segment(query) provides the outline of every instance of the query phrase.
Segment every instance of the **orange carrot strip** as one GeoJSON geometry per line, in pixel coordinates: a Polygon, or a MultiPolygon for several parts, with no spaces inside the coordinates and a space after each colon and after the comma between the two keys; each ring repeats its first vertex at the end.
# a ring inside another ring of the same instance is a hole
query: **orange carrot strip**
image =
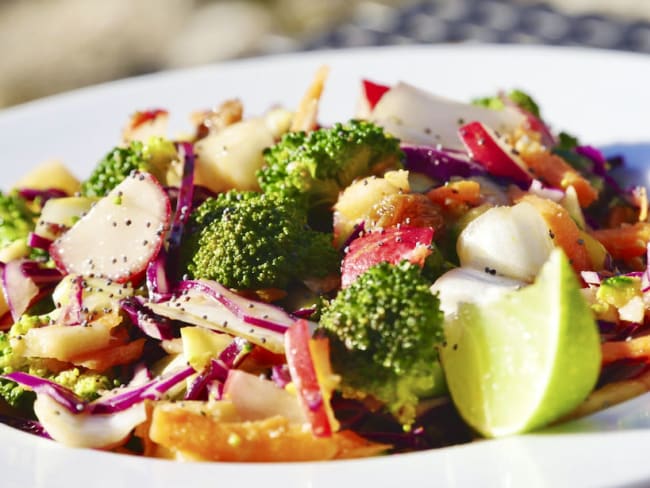
{"type": "Polygon", "coordinates": [[[646,253],[647,246],[650,239],[650,223],[640,222],[632,225],[624,224],[617,228],[603,229],[592,231],[591,235],[603,245],[614,259],[629,259],[642,256],[646,253]]]}
{"type": "Polygon", "coordinates": [[[548,225],[555,244],[563,249],[576,272],[591,270],[593,266],[586,246],[581,236],[580,231],[576,224],[566,209],[560,205],[552,201],[529,193],[520,200],[532,204],[540,213],[542,217],[548,225]]]}
{"type": "Polygon", "coordinates": [[[462,180],[447,183],[443,186],[438,187],[431,190],[427,193],[427,197],[434,203],[441,205],[443,208],[455,204],[462,204],[477,205],[481,202],[480,186],[478,182],[469,180],[462,180]]]}
{"type": "Polygon", "coordinates": [[[570,186],[574,187],[578,197],[579,202],[582,207],[587,207],[596,200],[598,196],[598,192],[591,184],[591,183],[559,156],[546,151],[536,151],[532,152],[522,152],[521,157],[528,168],[536,177],[545,181],[550,185],[561,188],[565,190],[570,186]]]}
{"type": "Polygon", "coordinates": [[[607,364],[621,359],[646,358],[650,358],[650,335],[639,337],[626,341],[616,341],[606,342],[601,345],[602,353],[602,360],[604,364],[607,364]]]}

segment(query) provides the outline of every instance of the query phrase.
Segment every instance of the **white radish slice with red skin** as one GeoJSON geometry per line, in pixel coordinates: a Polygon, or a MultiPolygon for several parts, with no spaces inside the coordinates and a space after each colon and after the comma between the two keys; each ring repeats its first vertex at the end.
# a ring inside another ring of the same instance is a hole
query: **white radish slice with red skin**
{"type": "Polygon", "coordinates": [[[50,254],[60,271],[88,276],[94,275],[118,282],[134,281],[144,273],[148,264],[159,252],[169,226],[171,209],[170,202],[164,190],[153,176],[147,173],[134,173],[128,177],[107,195],[99,201],[72,227],[54,242],[50,248],[50,254]]]}
{"type": "Polygon", "coordinates": [[[111,414],[72,413],[47,394],[39,394],[34,404],[34,412],[46,431],[54,440],[71,447],[96,448],[109,448],[122,444],[134,428],[146,420],[147,416],[144,402],[140,402],[125,410],[111,414]]]}
{"type": "Polygon", "coordinates": [[[370,115],[369,119],[381,126],[388,132],[404,142],[433,145],[439,144],[446,148],[460,150],[464,149],[457,131],[458,127],[470,121],[479,121],[501,132],[510,132],[524,123],[526,119],[519,110],[509,107],[497,111],[437,96],[405,83],[398,83],[382,95],[370,115]]]}
{"type": "Polygon", "coordinates": [[[533,179],[526,166],[513,147],[501,140],[493,130],[480,122],[474,121],[461,127],[458,132],[472,159],[484,166],[489,173],[495,176],[507,177],[529,186],[533,179]]]}

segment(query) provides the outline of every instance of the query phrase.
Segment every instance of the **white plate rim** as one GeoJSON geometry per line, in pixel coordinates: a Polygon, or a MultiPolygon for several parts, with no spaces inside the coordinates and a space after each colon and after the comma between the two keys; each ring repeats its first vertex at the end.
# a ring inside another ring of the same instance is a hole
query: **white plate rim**
{"type": "MultiPolygon", "coordinates": [[[[604,412],[587,422],[575,424],[573,433],[536,434],[493,441],[485,441],[428,452],[366,460],[341,462],[267,465],[213,464],[180,464],[84,450],[71,450],[4,427],[0,427],[0,466],[20,468],[9,476],[9,486],[72,486],[92,480],[93,486],[122,486],[127,476],[129,487],[146,482],[152,486],[172,486],[191,478],[199,481],[227,477],[247,487],[262,483],[295,486],[325,486],[333,483],[370,482],[377,486],[394,486],[398,482],[427,480],[441,486],[467,486],[477,483],[495,485],[507,483],[517,486],[525,482],[533,486],[567,486],[641,483],[650,479],[650,467],[643,467],[644,457],[637,453],[650,441],[647,419],[647,395],[604,412]],[[574,458],[568,461],[562,459],[569,452],[574,458]],[[608,460],[601,464],[593,460],[608,460]]],[[[578,64],[601,63],[645,68],[650,75],[650,57],[638,54],[579,48],[553,48],[540,46],[464,45],[416,46],[320,51],[241,60],[202,67],[148,75],[108,83],[16,106],[0,112],[0,134],[16,134],[16,125],[25,129],[28,122],[44,112],[52,113],[128,90],[167,80],[184,80],[246,72],[300,67],[301,79],[307,80],[313,66],[326,62],[336,68],[340,63],[349,67],[351,61],[368,59],[398,62],[403,56],[426,57],[498,57],[520,60],[529,56],[556,57],[563,60],[580,59],[578,64]]],[[[0,136],[0,144],[10,156],[17,154],[16,142],[0,136]]],[[[650,142],[650,134],[639,132],[630,141],[650,142]]],[[[621,142],[619,135],[614,140],[598,142],[621,142]]],[[[101,148],[94,156],[99,156],[105,148],[101,148]]]]}

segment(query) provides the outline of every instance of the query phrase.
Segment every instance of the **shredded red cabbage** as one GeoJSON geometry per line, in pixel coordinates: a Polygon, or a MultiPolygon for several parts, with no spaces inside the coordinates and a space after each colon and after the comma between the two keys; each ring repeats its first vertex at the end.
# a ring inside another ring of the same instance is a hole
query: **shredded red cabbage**
{"type": "Polygon", "coordinates": [[[145,335],[154,339],[161,340],[167,340],[176,337],[177,333],[170,320],[164,317],[159,316],[144,306],[144,300],[140,297],[128,297],[120,302],[121,309],[127,313],[133,324],[137,326],[145,335]]]}
{"type": "Polygon", "coordinates": [[[434,146],[402,144],[401,148],[405,154],[405,165],[408,170],[424,174],[442,183],[448,181],[455,176],[466,178],[472,176],[486,175],[485,169],[480,165],[475,162],[464,152],[434,146]]]}
{"type": "Polygon", "coordinates": [[[284,333],[293,319],[280,308],[261,302],[250,300],[235,294],[218,283],[209,281],[186,280],[179,282],[176,292],[181,293],[186,290],[198,290],[220,303],[234,315],[246,323],[279,333],[284,333]],[[281,316],[285,323],[282,323],[269,319],[274,316],[277,317],[281,316]]]}
{"type": "Polygon", "coordinates": [[[54,198],[61,198],[69,196],[65,191],[56,188],[42,189],[26,188],[22,188],[18,190],[18,194],[26,200],[33,201],[38,198],[42,204],[48,200],[54,198]]]}

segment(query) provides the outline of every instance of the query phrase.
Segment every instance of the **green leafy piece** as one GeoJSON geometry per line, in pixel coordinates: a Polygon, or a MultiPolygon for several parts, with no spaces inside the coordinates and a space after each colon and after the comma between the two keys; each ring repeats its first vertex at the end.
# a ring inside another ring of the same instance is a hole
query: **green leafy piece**
{"type": "Polygon", "coordinates": [[[331,341],[331,357],[334,370],[342,376],[342,388],[345,395],[359,397],[370,396],[384,403],[400,422],[407,426],[413,422],[419,399],[441,393],[445,388],[440,369],[436,347],[443,342],[443,316],[440,311],[438,298],[430,292],[428,281],[421,276],[419,267],[406,261],[396,265],[382,263],[372,267],[360,276],[348,287],[342,290],[323,311],[319,324],[320,329],[331,341]]]}
{"type": "MultiPolygon", "coordinates": [[[[504,95],[518,106],[537,117],[541,119],[541,113],[538,105],[532,97],[521,90],[515,89],[504,95]]],[[[496,96],[476,98],[477,99],[472,100],[472,104],[494,110],[501,110],[506,106],[502,95],[497,95],[496,96]]]]}
{"type": "Polygon", "coordinates": [[[307,217],[304,208],[288,197],[246,192],[231,191],[207,200],[193,212],[188,223],[181,251],[185,270],[194,278],[212,279],[230,288],[243,289],[285,288],[292,282],[312,278],[322,278],[337,272],[340,262],[339,254],[333,246],[331,234],[322,233],[311,230],[307,225],[307,217]]]}

